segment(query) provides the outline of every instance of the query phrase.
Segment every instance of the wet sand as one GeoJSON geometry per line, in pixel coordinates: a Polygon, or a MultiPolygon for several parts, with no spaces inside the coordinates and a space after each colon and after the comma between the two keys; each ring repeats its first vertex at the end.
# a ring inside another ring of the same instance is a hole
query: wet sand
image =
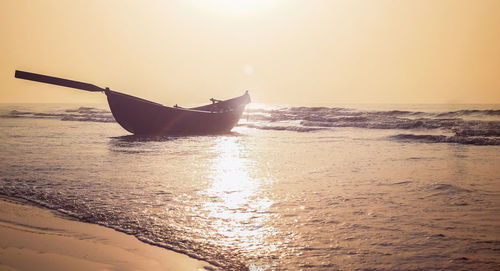
{"type": "Polygon", "coordinates": [[[191,258],[185,255],[143,243],[134,237],[102,226],[79,222],[59,215],[50,210],[20,203],[0,197],[0,270],[7,270],[215,270],[214,266],[202,261],[191,258]]]}

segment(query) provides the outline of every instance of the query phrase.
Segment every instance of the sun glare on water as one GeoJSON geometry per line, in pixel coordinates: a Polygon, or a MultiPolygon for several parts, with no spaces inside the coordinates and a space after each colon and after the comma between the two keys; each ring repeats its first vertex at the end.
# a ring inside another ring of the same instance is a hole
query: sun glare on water
{"type": "Polygon", "coordinates": [[[216,155],[211,166],[214,171],[207,177],[213,183],[208,189],[200,192],[202,197],[208,199],[203,206],[208,217],[217,218],[213,221],[216,231],[215,235],[222,236],[228,241],[226,245],[230,246],[235,243],[239,243],[240,249],[244,249],[255,252],[259,244],[263,243],[266,236],[273,233],[273,228],[263,226],[268,216],[268,210],[274,202],[261,193],[260,186],[265,180],[253,177],[253,164],[252,160],[248,158],[248,151],[239,143],[240,139],[237,137],[222,137],[217,139],[217,143],[214,147],[213,151],[216,155]]]}

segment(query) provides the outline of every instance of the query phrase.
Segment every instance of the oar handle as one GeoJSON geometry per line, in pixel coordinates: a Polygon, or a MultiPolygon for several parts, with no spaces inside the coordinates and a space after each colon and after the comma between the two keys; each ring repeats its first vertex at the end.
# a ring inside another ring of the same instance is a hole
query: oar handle
{"type": "Polygon", "coordinates": [[[94,92],[103,92],[106,90],[92,84],[76,81],[55,77],[28,72],[16,70],[15,73],[15,77],[18,78],[45,83],[57,85],[67,87],[79,89],[94,92]]]}

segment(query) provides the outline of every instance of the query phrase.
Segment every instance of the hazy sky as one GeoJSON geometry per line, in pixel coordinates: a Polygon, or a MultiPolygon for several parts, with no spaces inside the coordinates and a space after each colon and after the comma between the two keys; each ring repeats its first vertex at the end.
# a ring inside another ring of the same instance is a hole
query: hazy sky
{"type": "Polygon", "coordinates": [[[424,0],[404,1],[349,0],[343,1],[237,0],[129,1],[1,0],[0,8],[0,102],[105,102],[105,95],[14,79],[14,70],[18,69],[83,81],[169,105],[185,105],[207,101],[210,97],[227,98],[240,95],[248,88],[254,102],[280,104],[394,103],[500,103],[500,0],[424,0]]]}

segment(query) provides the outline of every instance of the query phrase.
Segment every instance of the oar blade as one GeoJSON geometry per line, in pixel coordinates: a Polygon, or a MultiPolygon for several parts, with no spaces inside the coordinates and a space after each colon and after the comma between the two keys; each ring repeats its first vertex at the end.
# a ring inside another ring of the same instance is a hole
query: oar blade
{"type": "Polygon", "coordinates": [[[94,92],[102,92],[106,90],[92,84],[76,81],[55,77],[28,72],[16,70],[15,73],[15,77],[17,78],[34,81],[50,84],[73,88],[78,89],[94,92]]]}

